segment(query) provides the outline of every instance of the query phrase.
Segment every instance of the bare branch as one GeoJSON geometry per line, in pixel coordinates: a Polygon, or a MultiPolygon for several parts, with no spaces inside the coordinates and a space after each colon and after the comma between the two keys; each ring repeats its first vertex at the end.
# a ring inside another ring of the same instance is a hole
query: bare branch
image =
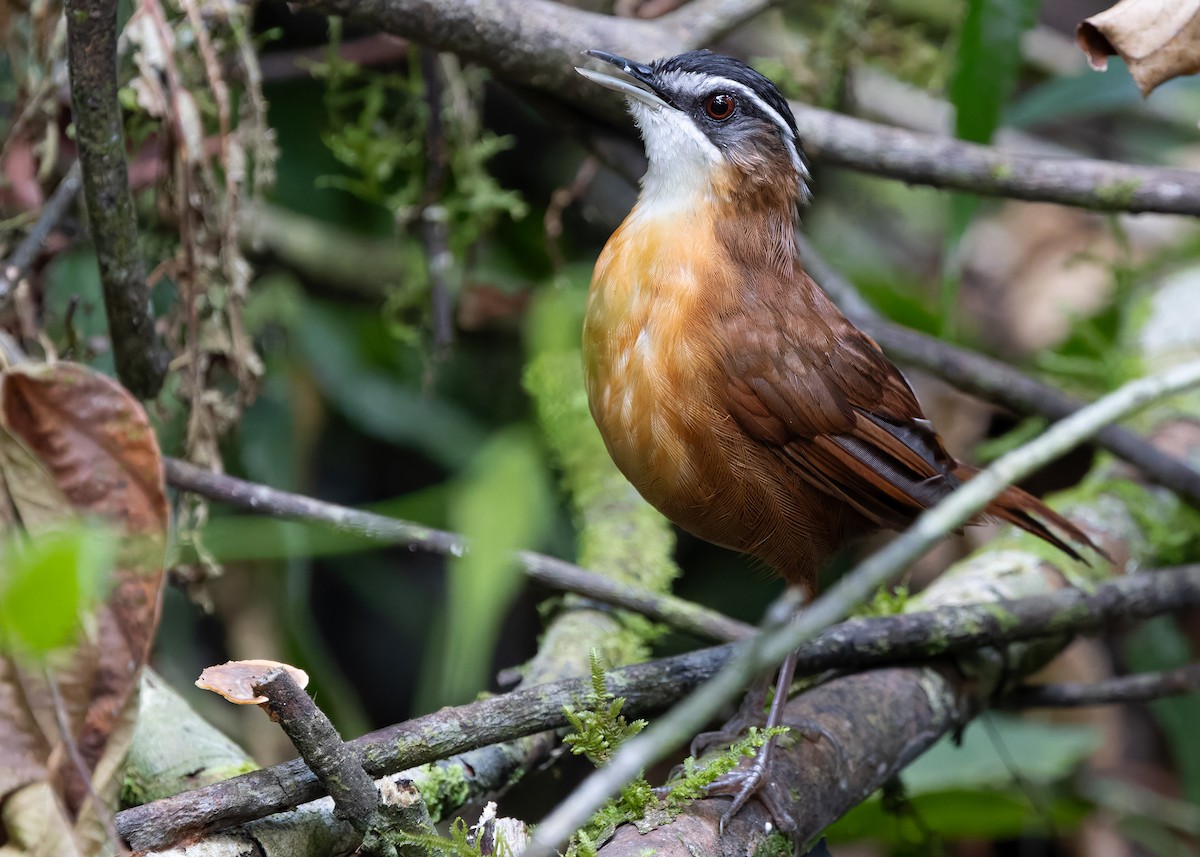
{"type": "Polygon", "coordinates": [[[1200,215],[1200,172],[1079,158],[1047,158],[1003,152],[987,146],[904,130],[793,103],[798,127],[806,152],[820,161],[902,181],[1007,198],[1054,203],[1102,211],[1153,212],[1200,215]]]}
{"type": "Polygon", "coordinates": [[[673,29],[678,39],[684,44],[695,46],[706,45],[718,40],[772,5],[778,4],[779,0],[692,0],[660,19],[661,25],[673,29]]]}
{"type": "Polygon", "coordinates": [[[1005,707],[1019,708],[1040,707],[1080,707],[1152,701],[1159,698],[1200,692],[1200,663],[1194,663],[1180,668],[1160,672],[1118,677],[1093,683],[1067,683],[1037,686],[1033,685],[1018,688],[1003,700],[1005,707]]]}
{"type": "MultiPolygon", "coordinates": [[[[390,544],[399,544],[443,555],[458,555],[467,549],[467,541],[460,535],[373,513],[349,508],[211,472],[179,460],[167,458],[165,464],[168,484],[214,500],[262,514],[323,522],[343,531],[390,544]]],[[[670,594],[660,594],[601,576],[559,559],[529,551],[521,551],[517,557],[529,578],[549,587],[578,593],[602,602],[632,610],[703,638],[724,641],[743,639],[754,630],[751,626],[670,594]]]]}
{"type": "Polygon", "coordinates": [[[43,206],[36,223],[6,261],[0,264],[0,300],[6,299],[28,271],[49,235],[66,214],[82,186],[81,163],[76,161],[61,181],[50,198],[43,206]]]}
{"type": "MultiPolygon", "coordinates": [[[[829,630],[800,647],[799,674],[818,675],[832,669],[875,667],[970,651],[975,648],[1094,631],[1109,625],[1152,616],[1200,603],[1200,565],[1128,575],[1097,586],[1091,593],[1069,587],[1047,595],[985,604],[960,604],[886,617],[852,619],[829,630]]],[[[347,742],[363,755],[365,770],[377,777],[433,761],[444,756],[566,725],[561,706],[578,703],[590,689],[589,679],[575,678],[549,683],[419,717],[347,742]]],[[[317,778],[298,760],[124,811],[117,816],[118,832],[138,850],[156,849],[185,838],[288,809],[323,794],[317,778]]],[[[611,692],[626,699],[625,710],[634,716],[662,709],[717,673],[739,650],[732,644],[609,671],[606,679],[611,692]]]]}
{"type": "Polygon", "coordinates": [[[69,71],[85,198],[100,271],[110,335],[118,377],[124,385],[141,398],[152,398],[160,390],[166,370],[166,354],[156,333],[137,233],[136,216],[129,187],[121,114],[117,99],[117,0],[68,0],[66,7],[69,71]]]}

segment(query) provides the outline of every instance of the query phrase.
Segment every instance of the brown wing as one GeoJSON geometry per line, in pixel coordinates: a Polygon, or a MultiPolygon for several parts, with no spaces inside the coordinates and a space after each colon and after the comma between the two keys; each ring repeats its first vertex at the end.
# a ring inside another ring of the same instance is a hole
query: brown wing
{"type": "MultiPolygon", "coordinates": [[[[729,342],[740,343],[725,354],[728,405],[732,415],[750,436],[778,450],[778,455],[808,483],[846,503],[879,527],[902,530],[922,510],[936,503],[974,472],[949,455],[900,372],[871,339],[851,325],[804,273],[786,288],[752,290],[758,304],[753,314],[727,316],[729,342]],[[764,307],[772,323],[763,323],[764,307]]],[[[1079,530],[1020,489],[1011,489],[987,509],[987,516],[1011,521],[1077,557],[1075,551],[1029,513],[1034,512],[1076,541],[1091,544],[1079,530]]]]}

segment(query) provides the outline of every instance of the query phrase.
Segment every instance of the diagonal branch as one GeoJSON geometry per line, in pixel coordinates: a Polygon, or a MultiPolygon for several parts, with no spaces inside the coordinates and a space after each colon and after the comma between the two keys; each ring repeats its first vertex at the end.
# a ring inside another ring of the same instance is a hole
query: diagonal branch
{"type": "Polygon", "coordinates": [[[49,235],[63,218],[78,194],[82,183],[80,162],[76,161],[61,181],[47,202],[43,205],[37,221],[34,226],[6,260],[0,264],[0,300],[6,299],[28,271],[49,235]]]}
{"type": "MultiPolygon", "coordinates": [[[[290,517],[326,523],[342,531],[385,543],[402,545],[444,555],[460,555],[469,545],[461,535],[370,512],[350,508],[208,471],[183,461],[166,458],[165,469],[168,483],[174,487],[243,509],[278,517],[290,517]]],[[[549,587],[578,593],[605,603],[629,609],[705,639],[728,641],[743,639],[754,630],[751,626],[704,607],[666,593],[657,593],[593,573],[560,559],[530,551],[518,552],[518,559],[530,579],[549,587]]]]}

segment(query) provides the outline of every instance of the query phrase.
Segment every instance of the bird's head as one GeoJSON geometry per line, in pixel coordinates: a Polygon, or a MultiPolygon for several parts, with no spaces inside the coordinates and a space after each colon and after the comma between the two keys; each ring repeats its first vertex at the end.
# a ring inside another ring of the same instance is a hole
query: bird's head
{"type": "Polygon", "coordinates": [[[693,51],[643,64],[604,51],[590,50],[585,53],[619,68],[625,77],[577,67],[577,71],[587,79],[623,94],[643,137],[650,166],[643,182],[644,194],[662,201],[683,202],[699,192],[727,198],[772,188],[791,204],[808,201],[808,173],[801,149],[795,119],[785,99],[769,79],[737,59],[704,51],[693,51]]]}

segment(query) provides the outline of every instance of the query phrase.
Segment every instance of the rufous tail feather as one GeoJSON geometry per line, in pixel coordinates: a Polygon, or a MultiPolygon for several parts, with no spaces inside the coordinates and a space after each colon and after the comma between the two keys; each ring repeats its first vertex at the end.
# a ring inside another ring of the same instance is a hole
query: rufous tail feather
{"type": "MultiPolygon", "coordinates": [[[[980,518],[1010,523],[1042,539],[1062,551],[1075,560],[1086,561],[1071,543],[1094,551],[1111,562],[1110,557],[1101,549],[1076,525],[1027,492],[1012,485],[987,506],[980,518]]],[[[978,469],[959,463],[954,472],[955,476],[965,482],[977,474],[978,469]]]]}

